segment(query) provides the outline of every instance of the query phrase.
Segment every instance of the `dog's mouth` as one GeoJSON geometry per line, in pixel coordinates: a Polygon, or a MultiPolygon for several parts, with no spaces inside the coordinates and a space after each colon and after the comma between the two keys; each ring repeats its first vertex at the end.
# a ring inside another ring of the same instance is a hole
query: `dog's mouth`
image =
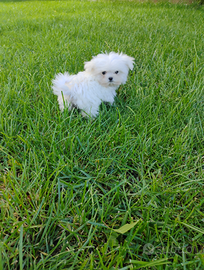
{"type": "Polygon", "coordinates": [[[110,79],[107,83],[109,86],[118,85],[117,82],[116,82],[112,79],[111,81],[110,79]]]}
{"type": "Polygon", "coordinates": [[[115,84],[114,81],[109,81],[108,84],[110,85],[114,85],[115,84]]]}
{"type": "Polygon", "coordinates": [[[115,87],[119,85],[120,84],[118,84],[114,81],[109,81],[107,82],[101,83],[100,81],[100,83],[102,86],[107,87],[114,87],[115,85],[115,87]]]}
{"type": "Polygon", "coordinates": [[[113,82],[109,82],[108,85],[108,87],[113,87],[118,85],[113,82]]]}
{"type": "Polygon", "coordinates": [[[121,84],[118,82],[112,81],[110,82],[109,80],[108,85],[109,86],[119,86],[121,84]]]}

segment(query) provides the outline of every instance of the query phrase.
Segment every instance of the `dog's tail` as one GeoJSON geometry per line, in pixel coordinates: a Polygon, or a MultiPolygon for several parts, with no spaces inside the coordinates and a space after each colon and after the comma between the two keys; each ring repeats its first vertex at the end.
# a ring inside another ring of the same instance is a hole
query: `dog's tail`
{"type": "Polygon", "coordinates": [[[56,78],[52,80],[53,86],[52,84],[53,93],[58,96],[61,96],[63,92],[64,95],[72,95],[72,94],[68,86],[68,84],[70,81],[70,76],[68,72],[67,72],[63,74],[61,73],[58,74],[54,77],[56,78]]]}

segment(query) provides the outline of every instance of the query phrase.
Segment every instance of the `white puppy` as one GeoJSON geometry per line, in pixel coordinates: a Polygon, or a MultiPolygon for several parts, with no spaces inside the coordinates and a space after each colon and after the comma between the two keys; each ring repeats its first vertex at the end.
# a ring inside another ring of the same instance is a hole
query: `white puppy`
{"type": "Polygon", "coordinates": [[[108,54],[100,54],[96,56],[90,61],[85,63],[85,71],[80,72],[76,75],[69,75],[68,73],[62,74],[58,74],[53,81],[53,86],[52,86],[54,94],[58,96],[58,100],[61,111],[66,106],[70,108],[76,107],[82,110],[83,116],[88,115],[94,117],[98,114],[99,106],[102,101],[107,102],[113,103],[116,95],[116,89],[122,84],[126,82],[129,69],[133,70],[134,58],[133,58],[121,53],[120,54],[112,52],[108,54]]]}

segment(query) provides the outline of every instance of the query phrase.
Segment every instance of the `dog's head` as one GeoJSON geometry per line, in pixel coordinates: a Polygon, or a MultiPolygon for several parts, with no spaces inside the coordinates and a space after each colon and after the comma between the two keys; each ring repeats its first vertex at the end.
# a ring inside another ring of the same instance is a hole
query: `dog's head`
{"type": "Polygon", "coordinates": [[[90,73],[95,77],[99,84],[100,84],[105,87],[114,86],[120,86],[118,85],[123,84],[126,82],[129,69],[133,70],[134,59],[135,58],[133,58],[121,53],[120,54],[112,52],[108,54],[100,54],[94,57],[91,61],[87,62],[85,62],[85,66],[84,67],[86,72],[90,73]]]}

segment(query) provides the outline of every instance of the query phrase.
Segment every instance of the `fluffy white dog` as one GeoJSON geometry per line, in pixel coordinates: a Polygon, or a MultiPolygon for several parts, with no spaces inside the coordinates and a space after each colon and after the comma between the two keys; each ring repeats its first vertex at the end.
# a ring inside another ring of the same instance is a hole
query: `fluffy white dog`
{"type": "Polygon", "coordinates": [[[76,107],[82,110],[83,116],[89,115],[94,118],[98,113],[99,107],[102,101],[107,102],[113,103],[116,95],[116,89],[122,84],[126,82],[129,69],[133,70],[134,58],[133,58],[121,53],[120,54],[112,52],[108,54],[100,54],[96,56],[90,61],[85,63],[84,67],[86,71],[80,72],[76,75],[70,75],[67,73],[61,74],[57,74],[53,81],[53,86],[52,86],[54,94],[58,96],[58,100],[61,111],[66,105],[70,110],[72,107],[76,107]]]}

